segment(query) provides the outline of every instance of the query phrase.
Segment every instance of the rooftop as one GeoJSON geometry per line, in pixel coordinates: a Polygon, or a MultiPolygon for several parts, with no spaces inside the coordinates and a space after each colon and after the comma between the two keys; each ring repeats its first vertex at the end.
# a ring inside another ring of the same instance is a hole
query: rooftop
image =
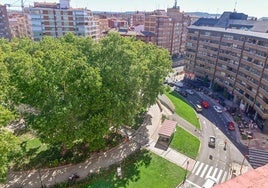
{"type": "Polygon", "coordinates": [[[268,187],[268,163],[267,165],[260,167],[254,170],[251,170],[241,175],[227,181],[221,184],[214,186],[214,188],[264,188],[268,187]]]}
{"type": "Polygon", "coordinates": [[[248,36],[263,38],[268,39],[268,33],[256,32],[247,30],[233,29],[225,28],[227,29],[223,28],[215,27],[199,26],[196,26],[192,25],[187,28],[192,29],[194,29],[208,31],[214,31],[226,33],[238,34],[248,36]]]}
{"type": "Polygon", "coordinates": [[[177,123],[176,121],[168,120],[166,119],[162,124],[162,125],[158,133],[160,135],[166,136],[169,137],[173,134],[176,128],[177,123]]]}

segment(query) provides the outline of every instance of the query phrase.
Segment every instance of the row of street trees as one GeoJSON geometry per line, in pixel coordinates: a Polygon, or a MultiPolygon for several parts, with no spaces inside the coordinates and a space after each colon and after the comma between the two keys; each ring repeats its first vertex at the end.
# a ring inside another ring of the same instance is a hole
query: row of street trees
{"type": "MultiPolygon", "coordinates": [[[[60,144],[67,149],[72,148],[75,144],[80,143],[87,145],[89,150],[94,151],[105,146],[104,137],[110,134],[111,127],[118,128],[124,125],[131,125],[136,115],[142,110],[155,103],[158,94],[163,92],[163,82],[165,77],[171,70],[171,60],[168,51],[160,49],[153,45],[137,41],[133,38],[122,38],[117,33],[112,33],[98,42],[94,42],[91,38],[77,37],[72,34],[68,34],[59,39],[45,38],[39,42],[34,42],[28,39],[14,40],[10,42],[0,40],[0,115],[0,126],[4,126],[15,117],[17,106],[24,104],[34,109],[34,113],[23,114],[28,128],[33,129],[42,142],[53,145],[60,144]]],[[[16,147],[16,137],[1,127],[0,132],[0,161],[1,175],[5,171],[9,153],[16,147]]]]}

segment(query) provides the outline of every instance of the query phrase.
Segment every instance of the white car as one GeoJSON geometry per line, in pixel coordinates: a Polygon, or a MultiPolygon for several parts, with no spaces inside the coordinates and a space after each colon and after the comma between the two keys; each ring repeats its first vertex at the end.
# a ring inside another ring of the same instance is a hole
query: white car
{"type": "Polygon", "coordinates": [[[188,89],[187,88],[186,92],[191,95],[195,94],[194,93],[192,90],[188,89]]]}
{"type": "Polygon", "coordinates": [[[213,108],[214,108],[216,112],[221,113],[223,112],[222,108],[220,106],[214,105],[213,108]]]}

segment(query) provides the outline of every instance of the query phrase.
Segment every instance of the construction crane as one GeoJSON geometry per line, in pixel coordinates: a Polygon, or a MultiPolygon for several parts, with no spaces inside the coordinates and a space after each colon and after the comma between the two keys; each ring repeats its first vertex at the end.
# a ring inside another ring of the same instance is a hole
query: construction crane
{"type": "Polygon", "coordinates": [[[24,0],[21,0],[21,2],[20,6],[15,5],[16,2],[19,2],[17,1],[16,1],[12,3],[13,4],[4,4],[8,7],[20,7],[23,11],[24,7],[24,0]]]}

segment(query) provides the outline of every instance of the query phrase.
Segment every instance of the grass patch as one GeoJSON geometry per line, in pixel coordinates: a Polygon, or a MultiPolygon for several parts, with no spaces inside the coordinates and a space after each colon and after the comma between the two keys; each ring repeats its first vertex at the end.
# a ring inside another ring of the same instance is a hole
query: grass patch
{"type": "Polygon", "coordinates": [[[121,179],[117,177],[116,168],[120,165],[115,165],[109,168],[109,170],[104,171],[99,174],[92,176],[86,181],[90,183],[85,183],[72,187],[93,188],[112,188],[119,187],[136,188],[153,187],[157,187],[166,188],[175,187],[181,182],[182,182],[185,174],[185,170],[170,162],[146,150],[141,150],[124,160],[121,165],[123,176],[121,179]]]}
{"type": "Polygon", "coordinates": [[[190,105],[179,95],[174,92],[169,92],[171,93],[165,92],[166,95],[171,101],[174,105],[175,106],[175,110],[176,114],[177,114],[184,119],[194,126],[200,130],[200,125],[195,112],[191,105],[190,105]]]}
{"type": "Polygon", "coordinates": [[[193,159],[197,159],[195,158],[197,157],[200,145],[200,140],[182,128],[181,127],[177,127],[170,145],[171,147],[179,152],[180,152],[193,159]]]}

